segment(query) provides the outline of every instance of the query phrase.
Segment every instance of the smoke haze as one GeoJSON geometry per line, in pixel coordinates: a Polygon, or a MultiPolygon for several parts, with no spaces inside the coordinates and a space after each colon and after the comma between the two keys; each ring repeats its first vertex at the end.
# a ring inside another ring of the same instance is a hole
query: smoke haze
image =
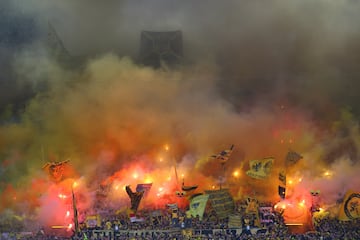
{"type": "MultiPolygon", "coordinates": [[[[359,18],[360,3],[348,0],[336,1],[207,1],[203,2],[185,1],[67,1],[47,2],[32,0],[28,1],[4,1],[0,5],[5,20],[0,35],[1,63],[5,70],[1,77],[1,108],[0,145],[2,209],[13,208],[31,197],[30,209],[41,208],[40,214],[46,213],[51,199],[56,195],[41,168],[48,161],[71,159],[71,164],[85,180],[81,192],[91,192],[102,183],[109,181],[122,188],[129,184],[133,186],[143,181],[153,182],[153,189],[167,189],[169,195],[175,190],[174,165],[187,184],[198,184],[201,191],[219,185],[220,164],[212,162],[208,157],[234,144],[235,150],[226,167],[226,180],[236,198],[255,193],[260,200],[277,200],[278,171],[283,168],[285,155],[290,148],[302,154],[304,158],[289,170],[288,177],[302,180],[290,191],[297,195],[308,195],[310,190],[320,189],[325,203],[331,205],[344,195],[347,189],[360,190],[359,165],[359,139],[358,118],[360,113],[358,88],[360,47],[359,18]],[[182,30],[185,64],[180,68],[168,70],[145,67],[137,63],[141,30],[158,31],[182,30]],[[43,40],[48,32],[48,23],[52,24],[71,56],[82,59],[81,64],[67,68],[46,54],[43,40]],[[254,180],[245,174],[250,160],[270,156],[276,159],[269,181],[254,180]],[[236,170],[242,172],[238,178],[231,175],[236,170]],[[171,151],[164,151],[164,144],[169,144],[171,151]]],[[[126,192],[117,193],[113,188],[111,198],[128,205],[126,192]]],[[[155,203],[159,195],[153,194],[148,202],[155,203]]],[[[81,207],[87,208],[94,203],[89,200],[81,207]]]]}

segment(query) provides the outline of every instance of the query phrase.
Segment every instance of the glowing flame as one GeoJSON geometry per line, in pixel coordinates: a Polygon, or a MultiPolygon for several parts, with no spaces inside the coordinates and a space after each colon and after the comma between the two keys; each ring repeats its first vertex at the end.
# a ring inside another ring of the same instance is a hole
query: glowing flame
{"type": "Polygon", "coordinates": [[[284,210],[285,208],[286,210],[286,204],[284,203],[277,203],[274,207],[275,209],[280,208],[284,210]]]}
{"type": "Polygon", "coordinates": [[[144,182],[147,183],[152,183],[153,182],[151,177],[147,177],[144,182]]]}
{"type": "Polygon", "coordinates": [[[301,200],[303,201],[299,202],[299,206],[304,207],[305,205],[305,200],[301,200]]]}
{"type": "Polygon", "coordinates": [[[166,144],[165,143],[164,148],[166,151],[169,151],[169,146],[170,145],[166,144]]]}
{"type": "Polygon", "coordinates": [[[237,170],[233,172],[233,176],[237,178],[237,176],[238,178],[240,174],[239,171],[237,171],[237,170]]]}
{"type": "Polygon", "coordinates": [[[324,177],[328,178],[332,177],[333,173],[330,171],[326,170],[323,174],[324,177]]]}
{"type": "Polygon", "coordinates": [[[60,193],[58,196],[60,199],[64,199],[67,198],[66,195],[60,193]]]}

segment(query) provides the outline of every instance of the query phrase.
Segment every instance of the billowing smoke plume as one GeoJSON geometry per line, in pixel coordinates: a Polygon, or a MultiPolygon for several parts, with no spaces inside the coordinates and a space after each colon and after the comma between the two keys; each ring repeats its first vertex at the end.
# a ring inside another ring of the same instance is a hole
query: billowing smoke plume
{"type": "Polygon", "coordinates": [[[289,196],[300,199],[308,197],[310,190],[320,189],[324,204],[330,205],[340,200],[347,189],[359,190],[360,180],[356,173],[359,166],[359,140],[357,96],[359,57],[358,11],[360,4],[353,1],[270,1],[266,2],[248,1],[206,2],[178,1],[113,1],[90,3],[83,1],[44,2],[34,1],[5,1],[3,5],[9,19],[8,28],[20,33],[23,25],[30,23],[34,30],[19,41],[18,48],[3,40],[15,37],[3,31],[1,51],[8,54],[7,72],[1,79],[1,84],[11,86],[12,95],[2,87],[2,123],[0,131],[1,191],[1,209],[13,209],[37,214],[47,223],[46,209],[54,207],[48,204],[59,192],[48,179],[42,168],[45,163],[68,159],[78,174],[75,179],[80,189],[75,192],[84,200],[77,205],[83,209],[91,209],[95,204],[95,193],[100,186],[104,188],[111,183],[107,194],[112,203],[110,207],[119,208],[129,205],[123,186],[146,182],[153,182],[152,192],[144,204],[152,205],[176,201],[174,193],[182,183],[199,185],[199,191],[218,187],[220,178],[225,175],[225,184],[237,199],[250,195],[265,201],[277,201],[278,172],[284,167],[287,150],[292,149],[301,153],[304,158],[288,170],[288,178],[294,180],[294,186],[289,186],[289,196]],[[184,37],[184,66],[172,70],[154,69],[136,64],[141,30],[167,31],[181,30],[184,37]],[[83,60],[67,68],[47,55],[42,41],[48,30],[48,22],[54,27],[70,54],[83,60]],[[273,156],[275,162],[268,181],[254,180],[245,174],[249,160],[273,156]],[[210,155],[227,148],[232,144],[236,145],[223,173],[220,163],[208,159],[210,155]],[[17,25],[9,26],[14,18],[17,25]]]}

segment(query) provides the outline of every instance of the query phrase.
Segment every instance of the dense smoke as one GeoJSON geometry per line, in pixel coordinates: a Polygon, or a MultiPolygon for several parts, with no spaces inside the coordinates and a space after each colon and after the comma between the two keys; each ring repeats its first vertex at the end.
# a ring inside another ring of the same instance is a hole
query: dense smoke
{"type": "Polygon", "coordinates": [[[218,187],[220,177],[225,174],[225,184],[237,200],[249,195],[264,201],[277,201],[278,172],[283,168],[285,155],[290,148],[298,152],[304,157],[288,171],[288,178],[297,182],[289,188],[289,197],[308,199],[309,190],[320,189],[324,205],[331,205],[340,200],[348,189],[359,190],[360,180],[357,174],[359,163],[358,96],[357,92],[360,48],[358,27],[360,4],[354,1],[229,1],[225,2],[213,1],[202,2],[186,1],[108,1],[104,2],[72,1],[46,2],[33,0],[29,1],[4,1],[1,14],[7,17],[6,29],[24,34],[15,36],[5,31],[1,32],[1,52],[6,53],[0,60],[7,68],[1,78],[2,92],[0,137],[1,185],[1,209],[37,213],[44,222],[48,222],[47,210],[57,193],[42,167],[46,162],[68,160],[78,174],[74,179],[80,183],[78,193],[84,197],[78,208],[89,209],[94,205],[94,192],[103,184],[112,183],[108,198],[114,202],[114,209],[130,205],[123,186],[146,182],[153,182],[153,194],[148,197],[148,205],[178,200],[173,193],[182,181],[190,185],[199,185],[199,191],[218,187]],[[141,30],[165,31],[182,30],[184,41],[184,65],[175,69],[154,69],[137,64],[141,30]],[[81,63],[68,67],[46,54],[43,39],[48,30],[48,22],[54,28],[72,57],[82,59],[81,63]],[[273,156],[276,160],[268,181],[255,180],[245,174],[249,160],[273,156]],[[236,146],[223,174],[220,164],[209,159],[211,155],[227,148],[232,144],[236,146]],[[25,34],[22,26],[30,25],[33,30],[25,34]]]}

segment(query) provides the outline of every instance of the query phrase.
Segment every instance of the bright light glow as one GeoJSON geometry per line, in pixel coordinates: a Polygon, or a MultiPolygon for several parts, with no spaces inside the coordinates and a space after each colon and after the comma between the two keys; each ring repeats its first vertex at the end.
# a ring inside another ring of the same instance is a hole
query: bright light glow
{"type": "Polygon", "coordinates": [[[164,148],[166,151],[169,151],[169,146],[170,145],[166,144],[165,143],[164,148]]]}
{"type": "Polygon", "coordinates": [[[171,176],[168,176],[167,181],[171,181],[171,176]]]}
{"type": "Polygon", "coordinates": [[[163,162],[163,158],[161,156],[159,159],[160,162],[163,162]]]}
{"type": "Polygon", "coordinates": [[[293,181],[292,180],[288,180],[288,184],[291,184],[289,185],[293,184],[293,181]]]}
{"type": "Polygon", "coordinates": [[[151,177],[146,177],[145,181],[143,182],[148,183],[152,183],[153,182],[151,177]]]}
{"type": "Polygon", "coordinates": [[[275,209],[280,208],[284,210],[285,208],[286,210],[286,204],[284,203],[277,203],[274,207],[275,209]]]}
{"type": "Polygon", "coordinates": [[[331,171],[326,170],[323,174],[324,177],[330,178],[333,174],[331,171]]]}
{"type": "Polygon", "coordinates": [[[118,190],[119,188],[119,186],[117,184],[115,187],[115,190],[118,190]]]}
{"type": "Polygon", "coordinates": [[[238,178],[240,174],[239,171],[237,171],[237,170],[233,172],[233,176],[237,178],[237,176],[238,178]]]}
{"type": "Polygon", "coordinates": [[[299,204],[299,206],[304,207],[305,205],[305,200],[302,200],[299,204]]]}
{"type": "Polygon", "coordinates": [[[66,213],[66,217],[69,217],[70,215],[70,211],[67,211],[66,213]]]}
{"type": "Polygon", "coordinates": [[[66,195],[60,193],[58,196],[60,199],[65,199],[66,197],[66,195]]]}
{"type": "Polygon", "coordinates": [[[68,226],[68,229],[71,229],[72,228],[72,224],[71,222],[68,226]]]}
{"type": "Polygon", "coordinates": [[[158,191],[161,192],[163,191],[163,187],[159,187],[158,191]]]}
{"type": "Polygon", "coordinates": [[[137,179],[138,178],[138,174],[136,173],[134,173],[133,176],[134,179],[137,179]]]}
{"type": "Polygon", "coordinates": [[[79,184],[75,181],[74,180],[73,187],[74,188],[76,188],[78,185],[79,184]]]}

